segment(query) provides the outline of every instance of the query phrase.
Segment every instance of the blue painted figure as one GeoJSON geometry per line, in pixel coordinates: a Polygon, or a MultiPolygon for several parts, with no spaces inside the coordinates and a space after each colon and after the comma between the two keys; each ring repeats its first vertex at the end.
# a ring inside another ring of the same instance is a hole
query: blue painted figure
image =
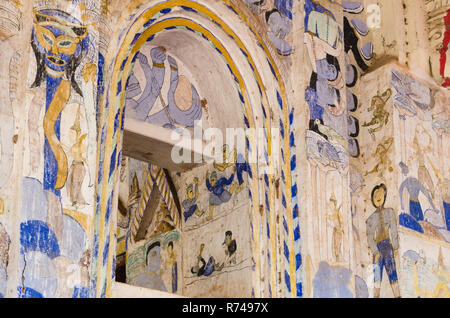
{"type": "MultiPolygon", "coordinates": [[[[429,201],[433,209],[436,210],[434,203],[430,194],[419,181],[417,178],[412,177],[408,177],[409,169],[404,163],[400,163],[403,175],[408,178],[406,178],[401,185],[399,191],[400,198],[402,211],[404,211],[404,197],[403,193],[405,189],[408,191],[409,197],[409,208],[410,216],[417,222],[424,221],[424,216],[422,208],[419,199],[419,194],[423,193],[429,201]]],[[[404,222],[407,218],[402,216],[400,224],[410,228],[417,231],[417,225],[411,224],[415,222],[404,222]]]]}
{"type": "Polygon", "coordinates": [[[134,75],[131,75],[129,82],[129,92],[127,98],[127,116],[135,119],[144,121],[171,129],[175,129],[177,124],[186,127],[193,127],[196,121],[201,119],[202,115],[202,107],[206,106],[206,100],[201,100],[195,87],[191,84],[187,78],[179,74],[178,65],[175,59],[166,55],[166,50],[162,47],[156,47],[151,50],[150,54],[154,67],[150,67],[146,56],[138,52],[138,59],[146,78],[146,85],[143,92],[138,100],[133,99],[141,93],[141,89],[137,79],[134,75]],[[167,105],[163,98],[161,91],[165,78],[165,64],[166,58],[170,66],[170,85],[167,97],[167,105]],[[163,106],[162,110],[152,114],[152,110],[158,98],[163,106]]]}
{"type": "Polygon", "coordinates": [[[160,242],[156,242],[149,247],[146,254],[146,268],[145,272],[138,275],[134,281],[133,285],[152,289],[167,292],[167,290],[161,276],[161,267],[162,263],[160,242]]]}
{"type": "Polygon", "coordinates": [[[209,202],[209,214],[206,220],[212,220],[213,216],[213,212],[214,206],[219,206],[224,203],[228,202],[231,198],[231,197],[237,186],[237,184],[234,184],[229,191],[224,187],[230,185],[231,185],[234,179],[234,174],[229,178],[222,177],[218,181],[217,172],[213,171],[210,176],[207,170],[206,179],[206,183],[207,189],[211,192],[209,202]]]}
{"type": "Polygon", "coordinates": [[[224,268],[223,264],[217,264],[215,260],[212,256],[208,259],[208,262],[206,262],[202,255],[205,245],[202,243],[200,247],[199,255],[197,257],[197,262],[191,269],[191,273],[196,275],[200,277],[201,276],[211,276],[214,271],[220,271],[224,268]]]}
{"type": "Polygon", "coordinates": [[[198,205],[195,203],[198,199],[199,194],[198,187],[198,178],[194,178],[194,184],[191,184],[187,187],[186,192],[187,199],[182,202],[182,203],[184,210],[184,214],[183,212],[185,222],[192,216],[195,214],[200,217],[204,214],[204,211],[199,210],[198,205]]]}
{"type": "Polygon", "coordinates": [[[145,120],[152,109],[159,95],[165,79],[165,70],[164,63],[166,59],[166,51],[162,46],[151,49],[150,54],[153,64],[151,68],[146,56],[141,53],[138,53],[138,60],[144,72],[147,84],[143,93],[137,79],[133,73],[129,79],[126,105],[127,107],[127,116],[141,120],[145,120]],[[142,94],[138,100],[133,99],[140,94],[142,94]]]}
{"type": "Polygon", "coordinates": [[[382,184],[373,189],[371,196],[372,203],[376,209],[374,213],[366,220],[368,244],[373,255],[375,288],[374,289],[374,297],[379,299],[383,272],[384,268],[387,273],[395,298],[400,298],[400,291],[398,283],[394,250],[399,248],[397,221],[396,215],[393,209],[384,207],[387,194],[386,185],[382,184]]]}
{"type": "MultiPolygon", "coordinates": [[[[69,100],[72,87],[82,97],[82,92],[75,78],[76,71],[89,47],[88,27],[65,12],[58,10],[43,10],[34,12],[34,26],[32,32],[32,40],[31,44],[36,58],[37,70],[35,79],[32,88],[41,86],[42,81],[46,78],[46,111],[43,124],[45,137],[44,152],[44,188],[60,196],[60,189],[64,187],[68,176],[68,165],[67,158],[60,141],[60,123],[61,113],[69,100]]],[[[88,64],[83,69],[83,76],[96,69],[94,64],[88,64]]]]}

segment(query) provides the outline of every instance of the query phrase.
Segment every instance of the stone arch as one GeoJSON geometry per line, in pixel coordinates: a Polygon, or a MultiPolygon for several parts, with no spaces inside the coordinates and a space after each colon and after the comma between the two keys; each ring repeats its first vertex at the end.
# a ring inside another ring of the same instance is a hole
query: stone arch
{"type": "Polygon", "coordinates": [[[262,295],[260,281],[263,269],[262,263],[268,263],[270,294],[275,296],[278,273],[282,271],[284,296],[301,296],[300,256],[297,188],[294,176],[296,168],[295,145],[293,129],[293,110],[289,105],[282,77],[268,47],[248,19],[232,1],[224,0],[220,2],[181,0],[154,1],[125,9],[113,37],[117,34],[118,40],[112,40],[105,61],[105,91],[100,100],[100,140],[98,158],[97,198],[94,223],[91,289],[93,296],[104,297],[109,295],[113,276],[116,203],[118,192],[115,188],[120,162],[122,142],[125,98],[128,79],[140,48],[147,42],[155,40],[161,34],[187,32],[196,35],[199,41],[208,41],[226,64],[236,85],[236,91],[242,105],[242,126],[246,128],[265,128],[263,143],[250,136],[246,146],[250,156],[260,150],[264,154],[261,158],[270,167],[274,165],[274,155],[272,151],[272,127],[280,131],[281,161],[274,169],[282,175],[281,195],[275,197],[275,180],[267,175],[259,174],[259,169],[263,162],[251,164],[252,176],[249,192],[252,209],[253,278],[254,294],[257,298],[262,295]],[[277,227],[275,217],[278,213],[284,225],[284,252],[281,256],[276,247],[274,233],[277,227]],[[269,260],[261,260],[260,251],[266,246],[269,260]],[[276,257],[282,257],[283,268],[277,268],[276,257]],[[119,29],[122,24],[127,28],[119,29]],[[218,14],[225,11],[230,14],[218,14]]]}

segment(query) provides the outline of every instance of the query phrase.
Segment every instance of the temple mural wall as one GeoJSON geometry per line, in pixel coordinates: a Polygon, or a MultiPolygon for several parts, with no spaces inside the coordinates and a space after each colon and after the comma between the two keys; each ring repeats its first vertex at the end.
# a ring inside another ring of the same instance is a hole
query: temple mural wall
{"type": "MultiPolygon", "coordinates": [[[[307,285],[305,292],[307,297],[418,297],[418,292],[410,284],[411,275],[402,274],[405,259],[402,244],[409,246],[419,237],[446,247],[448,230],[445,224],[446,189],[444,176],[449,170],[445,162],[448,139],[448,124],[447,113],[448,93],[434,84],[423,72],[416,76],[390,62],[395,55],[400,60],[405,37],[401,32],[386,32],[386,28],[397,21],[382,13],[392,4],[369,1],[364,3],[348,2],[342,8],[327,1],[311,2],[305,1],[305,54],[307,74],[312,73],[310,82],[303,81],[306,88],[304,103],[307,109],[302,115],[309,117],[309,127],[305,135],[306,170],[300,173],[308,181],[303,189],[306,215],[303,221],[302,232],[308,238],[303,251],[304,280],[307,285]],[[341,114],[346,117],[338,124],[337,110],[341,99],[345,105],[341,114]],[[324,13],[329,23],[321,27],[319,15],[324,13]],[[347,72],[342,72],[343,85],[337,80],[343,64],[347,72]],[[330,40],[330,27],[334,26],[336,37],[330,40]],[[380,20],[373,19],[378,11],[380,20]],[[339,33],[342,28],[344,36],[340,38],[339,33]],[[311,33],[309,25],[314,26],[311,33]]],[[[422,285],[425,276],[442,283],[427,288],[442,294],[448,289],[448,281],[442,275],[436,278],[437,270],[446,271],[444,247],[441,252],[435,253],[436,270],[419,269],[415,273],[422,285]],[[439,267],[436,256],[441,253],[439,267]]],[[[405,34],[412,31],[404,26],[405,34]]],[[[415,9],[408,6],[409,13],[415,9]]]]}
{"type": "Polygon", "coordinates": [[[440,0],[415,0],[403,5],[398,1],[270,0],[172,0],[168,1],[112,0],[2,0],[0,8],[0,297],[109,297],[115,281],[190,297],[449,297],[450,218],[449,131],[449,1],[440,0]],[[226,163],[211,162],[186,172],[171,171],[125,156],[122,150],[124,121],[129,118],[162,127],[176,134],[192,133],[200,120],[202,134],[209,128],[261,128],[261,138],[246,137],[245,152],[238,152],[232,144],[218,150],[226,163]],[[257,163],[248,161],[256,155],[257,163]]]}

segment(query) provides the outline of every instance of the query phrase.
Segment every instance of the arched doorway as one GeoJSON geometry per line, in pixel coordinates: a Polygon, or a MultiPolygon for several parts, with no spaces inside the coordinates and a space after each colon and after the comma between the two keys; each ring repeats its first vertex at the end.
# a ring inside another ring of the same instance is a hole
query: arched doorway
{"type": "Polygon", "coordinates": [[[127,27],[116,31],[117,43],[114,39],[105,59],[105,92],[101,100],[102,118],[97,195],[92,266],[92,296],[103,297],[109,295],[113,276],[115,248],[115,224],[118,193],[118,168],[122,154],[124,110],[129,79],[139,53],[145,44],[164,47],[181,61],[194,76],[200,91],[211,94],[208,102],[209,124],[222,130],[228,127],[262,128],[264,137],[258,140],[255,135],[247,139],[247,157],[262,153],[255,162],[250,164],[251,169],[248,192],[251,221],[248,231],[251,235],[252,295],[259,297],[264,295],[301,296],[300,253],[298,213],[296,186],[292,176],[296,168],[296,162],[292,129],[293,113],[288,104],[284,84],[275,62],[263,40],[252,26],[248,19],[232,1],[212,3],[204,1],[173,0],[162,2],[152,1],[147,4],[125,10],[122,19],[122,24],[127,27]],[[279,165],[275,165],[272,142],[273,128],[280,132],[281,159],[279,165]],[[224,116],[225,103],[231,101],[232,115],[224,116]],[[274,168],[273,174],[261,174],[263,165],[274,168]],[[275,232],[284,242],[283,250],[277,245],[275,232]],[[219,84],[210,80],[218,75],[221,79],[219,84]],[[203,59],[202,63],[197,62],[200,55],[203,59]]]}

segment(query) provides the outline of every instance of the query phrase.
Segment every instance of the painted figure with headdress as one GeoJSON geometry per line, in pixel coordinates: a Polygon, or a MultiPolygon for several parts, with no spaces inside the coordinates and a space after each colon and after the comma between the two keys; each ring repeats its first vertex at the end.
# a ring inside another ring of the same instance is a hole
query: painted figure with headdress
{"type": "MultiPolygon", "coordinates": [[[[45,137],[44,154],[45,161],[44,168],[44,189],[52,191],[58,195],[60,190],[65,186],[68,176],[68,159],[60,141],[61,113],[69,100],[72,88],[82,97],[82,92],[76,80],[76,72],[88,50],[89,44],[88,27],[67,13],[54,9],[34,11],[34,24],[31,43],[36,58],[37,66],[36,77],[32,87],[40,87],[44,79],[46,80],[46,110],[43,124],[45,137]]],[[[83,68],[83,76],[95,74],[95,65],[89,64],[83,68]]],[[[86,76],[91,78],[94,76],[86,76]]]]}

